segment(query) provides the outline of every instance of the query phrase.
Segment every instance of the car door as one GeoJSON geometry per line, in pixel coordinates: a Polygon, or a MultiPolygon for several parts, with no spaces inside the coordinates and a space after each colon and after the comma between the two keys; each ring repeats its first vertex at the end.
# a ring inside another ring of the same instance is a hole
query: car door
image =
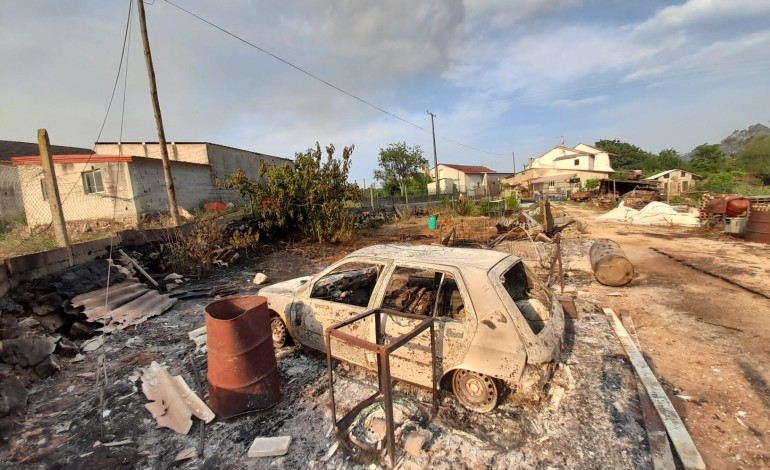
{"type": "MultiPolygon", "coordinates": [[[[374,300],[378,282],[385,267],[385,263],[362,259],[346,259],[328,268],[310,281],[311,285],[300,295],[294,299],[290,308],[290,321],[299,340],[303,345],[322,351],[326,350],[324,335],[326,328],[374,307],[374,300]]],[[[367,365],[362,354],[357,349],[335,344],[332,349],[334,356],[362,365],[367,365]]],[[[370,318],[347,327],[345,332],[372,341],[374,340],[374,328],[370,318]]]]}
{"type": "MultiPolygon", "coordinates": [[[[439,377],[447,370],[462,362],[474,329],[475,317],[459,272],[449,267],[429,268],[403,264],[396,265],[380,293],[382,297],[381,306],[387,309],[435,318],[435,328],[436,364],[439,377]]],[[[431,352],[429,331],[426,331],[391,354],[391,375],[396,378],[427,387],[431,387],[431,352]]],[[[383,315],[381,326],[385,342],[393,341],[400,336],[412,331],[422,320],[383,315]]]]}

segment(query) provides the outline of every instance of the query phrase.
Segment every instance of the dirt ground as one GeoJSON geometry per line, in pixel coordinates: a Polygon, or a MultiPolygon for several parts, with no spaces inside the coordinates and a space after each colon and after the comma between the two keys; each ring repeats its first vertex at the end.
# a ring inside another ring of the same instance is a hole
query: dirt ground
{"type": "MultiPolygon", "coordinates": [[[[692,268],[651,249],[657,249],[769,296],[770,252],[764,245],[746,243],[711,231],[674,227],[648,227],[596,220],[599,211],[588,206],[566,205],[565,210],[580,221],[563,233],[566,282],[578,288],[578,320],[568,320],[564,351],[548,394],[538,403],[510,393],[492,414],[469,413],[447,392],[441,392],[439,412],[427,425],[432,437],[422,457],[402,456],[397,468],[512,468],[643,469],[651,466],[632,368],[600,309],[605,306],[633,318],[645,355],[681,416],[709,468],[766,468],[770,466],[770,329],[765,318],[770,310],[770,300],[692,268]],[[596,238],[611,238],[620,244],[637,271],[631,285],[618,288],[603,287],[593,279],[587,250],[596,238]]],[[[18,433],[0,447],[3,468],[373,468],[351,461],[340,448],[333,452],[325,355],[293,346],[277,351],[282,401],[272,409],[206,424],[204,456],[175,463],[177,451],[198,445],[198,421],[187,436],[157,426],[146,409],[140,381],[130,377],[155,360],[196,388],[192,362],[201,372],[205,392],[206,357],[195,350],[186,332],[203,325],[203,309],[212,298],[182,300],[170,311],[129,331],[108,335],[106,356],[109,377],[103,413],[95,383],[96,355],[92,352],[83,363],[65,363],[64,369],[32,387],[26,419],[18,433]],[[245,455],[254,437],[290,435],[294,439],[286,456],[249,459],[245,455]],[[131,442],[111,447],[94,443],[131,442]]],[[[209,279],[186,286],[234,284],[245,294],[258,290],[250,281],[257,272],[265,272],[272,283],[315,272],[352,250],[374,243],[433,243],[439,235],[427,230],[424,216],[361,233],[347,245],[298,244],[267,247],[251,258],[239,260],[233,268],[215,270],[209,279]]],[[[376,381],[370,374],[343,364],[336,366],[335,395],[342,413],[373,392],[376,381]]],[[[431,399],[426,391],[398,386],[398,395],[427,403],[431,399]]],[[[498,249],[516,251],[517,243],[499,245],[498,249]]]]}

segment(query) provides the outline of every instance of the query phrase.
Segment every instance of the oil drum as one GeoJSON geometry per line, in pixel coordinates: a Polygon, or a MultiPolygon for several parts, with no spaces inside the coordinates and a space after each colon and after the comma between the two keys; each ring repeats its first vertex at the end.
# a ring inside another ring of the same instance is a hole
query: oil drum
{"type": "Polygon", "coordinates": [[[617,287],[626,285],[631,281],[634,275],[634,267],[617,243],[608,239],[599,239],[590,247],[589,252],[591,264],[596,280],[604,285],[617,287]]]}
{"type": "Polygon", "coordinates": [[[759,206],[757,207],[753,207],[748,218],[745,231],[744,240],[753,242],[766,243],[770,244],[770,206],[759,206]]]}
{"type": "Polygon", "coordinates": [[[210,303],[205,309],[205,319],[207,334],[208,374],[210,408],[221,418],[225,418],[249,411],[267,408],[277,403],[280,399],[280,379],[271,335],[270,316],[266,298],[252,295],[227,298],[210,303]]]}

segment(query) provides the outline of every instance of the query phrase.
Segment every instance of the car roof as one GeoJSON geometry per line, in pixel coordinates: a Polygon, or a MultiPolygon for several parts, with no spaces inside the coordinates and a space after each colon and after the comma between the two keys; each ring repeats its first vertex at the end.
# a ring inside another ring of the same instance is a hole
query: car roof
{"type": "Polygon", "coordinates": [[[387,244],[389,245],[374,245],[354,251],[347,256],[364,256],[384,258],[388,258],[396,260],[445,265],[460,268],[473,268],[487,271],[510,255],[498,251],[469,248],[461,248],[431,245],[387,244]]]}

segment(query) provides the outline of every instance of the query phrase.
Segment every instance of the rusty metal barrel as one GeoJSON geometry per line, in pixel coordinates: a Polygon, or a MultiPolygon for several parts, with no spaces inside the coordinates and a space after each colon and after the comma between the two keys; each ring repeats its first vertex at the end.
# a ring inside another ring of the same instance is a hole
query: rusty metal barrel
{"type": "Polygon", "coordinates": [[[634,273],[634,267],[617,243],[608,239],[599,239],[590,248],[589,252],[591,264],[596,280],[604,285],[617,287],[626,285],[632,280],[634,273]]]}
{"type": "Polygon", "coordinates": [[[759,206],[757,207],[753,207],[748,218],[745,231],[744,240],[753,242],[766,243],[770,244],[770,206],[759,206]]]}
{"type": "Polygon", "coordinates": [[[249,411],[267,408],[277,403],[280,399],[280,380],[271,334],[270,317],[266,298],[252,295],[227,298],[210,303],[205,309],[205,321],[207,333],[208,378],[210,406],[218,417],[225,418],[249,411]]]}

